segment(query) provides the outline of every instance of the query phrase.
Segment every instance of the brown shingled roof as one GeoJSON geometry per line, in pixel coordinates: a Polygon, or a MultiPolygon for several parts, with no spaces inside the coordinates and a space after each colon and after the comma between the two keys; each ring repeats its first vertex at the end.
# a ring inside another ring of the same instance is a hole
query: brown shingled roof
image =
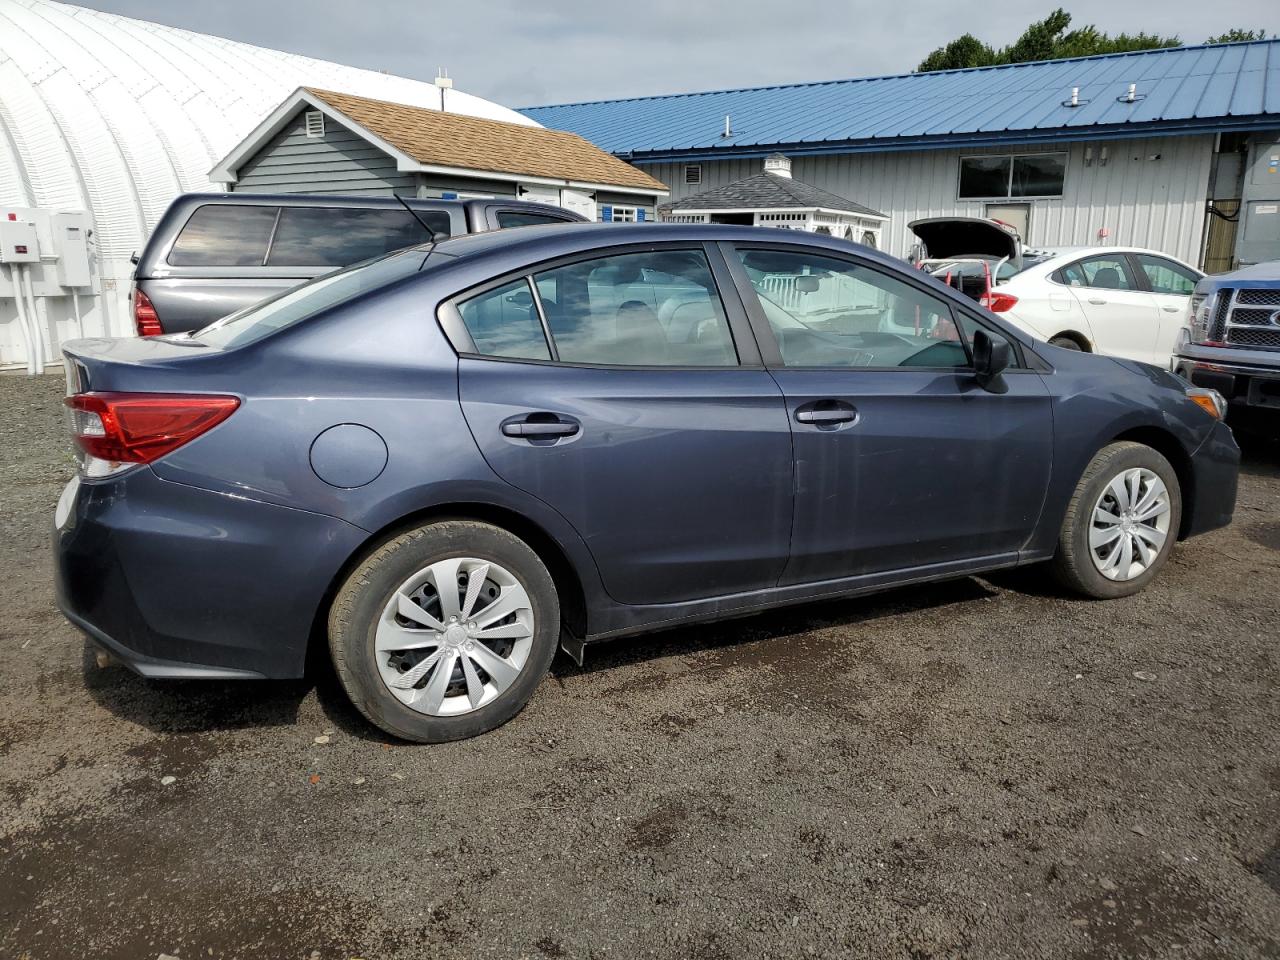
{"type": "Polygon", "coordinates": [[[664,192],[668,189],[658,180],[571,133],[426,109],[313,88],[305,90],[419,163],[634,188],[664,192]]]}

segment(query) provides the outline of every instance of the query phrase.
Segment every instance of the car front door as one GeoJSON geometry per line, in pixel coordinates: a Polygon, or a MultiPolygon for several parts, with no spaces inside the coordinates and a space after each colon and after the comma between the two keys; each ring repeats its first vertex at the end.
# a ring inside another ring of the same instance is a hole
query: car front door
{"type": "Polygon", "coordinates": [[[1068,265],[1060,271],[1062,279],[1071,289],[1088,320],[1097,352],[1148,362],[1154,362],[1159,325],[1159,311],[1154,299],[1136,275],[1127,256],[1122,253],[1089,256],[1068,265]]]}
{"type": "Polygon", "coordinates": [[[460,400],[470,429],[491,468],[507,482],[548,503],[568,519],[589,546],[609,595],[624,604],[661,604],[774,587],[786,561],[792,513],[790,428],[780,389],[762,365],[740,302],[722,299],[713,269],[728,277],[701,246],[647,246],[642,250],[542,266],[528,276],[507,277],[442,308],[442,319],[460,353],[460,400]]]}
{"type": "Polygon", "coordinates": [[[973,330],[975,320],[952,313],[950,306],[909,277],[884,266],[809,248],[741,244],[724,250],[747,305],[766,362],[783,391],[791,424],[795,457],[795,494],[791,554],[782,582],[799,583],[909,570],[943,571],[981,560],[1014,557],[1032,532],[1039,517],[1049,476],[1053,432],[1047,388],[1039,375],[1024,368],[1004,374],[1004,392],[987,392],[973,379],[967,347],[956,328],[973,330]]]}
{"type": "Polygon", "coordinates": [[[1189,322],[1189,299],[1202,274],[1187,266],[1167,258],[1149,254],[1137,253],[1133,258],[1144,277],[1159,310],[1158,328],[1153,361],[1163,367],[1167,366],[1175,346],[1179,329],[1189,322]]]}

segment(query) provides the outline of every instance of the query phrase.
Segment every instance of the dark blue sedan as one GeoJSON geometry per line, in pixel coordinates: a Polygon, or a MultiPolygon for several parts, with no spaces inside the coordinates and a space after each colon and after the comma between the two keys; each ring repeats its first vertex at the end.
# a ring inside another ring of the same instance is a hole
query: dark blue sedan
{"type": "Polygon", "coordinates": [[[576,658],[594,641],[786,604],[1037,563],[1086,597],[1120,598],[1150,583],[1179,540],[1230,522],[1239,458],[1218,396],[1148,365],[1058,349],[1031,339],[936,280],[868,248],[804,233],[726,227],[577,225],[522,228],[409,249],[314,281],[196,332],[149,340],[85,340],[66,347],[71,419],[83,467],[58,504],[55,539],[60,607],[105,650],[149,677],[299,677],[310,644],[327,644],[340,680],[358,708],[376,725],[406,740],[439,741],[475,735],[510,719],[529,699],[561,644],[576,658]]]}

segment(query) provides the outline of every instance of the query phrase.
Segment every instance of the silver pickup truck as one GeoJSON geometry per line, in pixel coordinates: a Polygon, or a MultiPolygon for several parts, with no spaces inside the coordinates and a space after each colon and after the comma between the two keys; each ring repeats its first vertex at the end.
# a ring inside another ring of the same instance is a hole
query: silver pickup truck
{"type": "Polygon", "coordinates": [[[1190,302],[1189,324],[1180,335],[1171,363],[1172,370],[1196,385],[1216,389],[1235,407],[1273,411],[1280,416],[1280,260],[1245,267],[1229,273],[1203,277],[1196,286],[1190,302]]]}

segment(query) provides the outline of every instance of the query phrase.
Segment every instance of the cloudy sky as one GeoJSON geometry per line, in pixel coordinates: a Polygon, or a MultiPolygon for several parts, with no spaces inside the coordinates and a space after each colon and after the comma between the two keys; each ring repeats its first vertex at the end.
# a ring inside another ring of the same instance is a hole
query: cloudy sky
{"type": "MultiPolygon", "coordinates": [[[[909,72],[928,52],[969,30],[994,46],[1011,42],[1029,22],[1043,17],[1065,0],[1002,5],[1016,16],[991,16],[997,5],[936,0],[818,2],[811,0],[453,0],[214,0],[181,4],[166,0],[86,0],[85,6],[342,63],[428,80],[445,66],[460,90],[513,106],[909,72]]],[[[1066,3],[1076,26],[1092,23],[1109,33],[1146,31],[1173,34],[1195,43],[1234,27],[1280,30],[1279,6],[1257,0],[1143,0],[1122,5],[1109,0],[1066,3]]]]}

